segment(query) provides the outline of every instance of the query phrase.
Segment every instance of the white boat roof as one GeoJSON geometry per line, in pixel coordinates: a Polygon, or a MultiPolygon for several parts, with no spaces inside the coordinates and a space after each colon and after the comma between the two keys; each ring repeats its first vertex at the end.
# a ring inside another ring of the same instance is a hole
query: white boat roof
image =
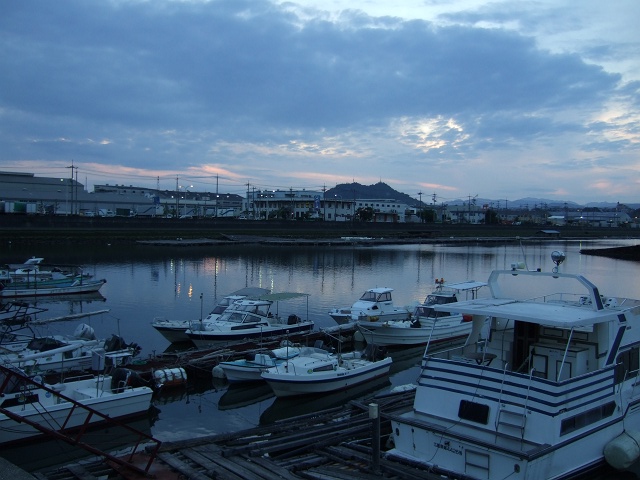
{"type": "Polygon", "coordinates": [[[265,300],[273,302],[278,301],[287,300],[300,297],[307,296],[311,295],[306,293],[292,292],[281,292],[279,293],[275,293],[262,295],[258,298],[261,300],[265,300]]]}
{"type": "Polygon", "coordinates": [[[450,283],[446,283],[442,286],[445,288],[453,289],[462,291],[465,290],[477,289],[488,285],[487,282],[471,281],[465,281],[467,282],[450,283]]]}
{"type": "Polygon", "coordinates": [[[547,302],[523,301],[511,299],[484,298],[473,300],[434,306],[435,311],[445,311],[455,313],[503,318],[534,323],[549,326],[563,328],[582,327],[589,326],[618,319],[619,315],[625,310],[621,309],[609,309],[595,310],[587,306],[583,306],[561,302],[547,302]]]}
{"type": "Polygon", "coordinates": [[[233,292],[231,294],[227,295],[228,297],[233,296],[251,297],[256,298],[260,297],[262,295],[269,294],[270,290],[265,288],[255,287],[246,287],[233,292]]]}
{"type": "Polygon", "coordinates": [[[375,288],[367,289],[366,291],[370,292],[379,293],[385,293],[393,291],[393,289],[388,287],[377,287],[375,288]]]}

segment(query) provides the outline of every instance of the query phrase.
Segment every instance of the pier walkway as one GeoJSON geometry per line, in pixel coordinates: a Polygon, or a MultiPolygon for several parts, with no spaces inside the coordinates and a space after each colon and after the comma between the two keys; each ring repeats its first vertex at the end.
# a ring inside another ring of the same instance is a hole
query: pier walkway
{"type": "MultiPolygon", "coordinates": [[[[408,480],[442,479],[421,466],[375,456],[374,452],[384,450],[389,443],[390,425],[387,415],[410,409],[413,404],[414,391],[406,391],[370,398],[371,402],[378,404],[380,413],[380,427],[375,426],[369,414],[369,399],[361,403],[353,401],[343,407],[329,409],[238,432],[221,434],[182,441],[163,443],[149,472],[151,478],[161,479],[282,480],[306,479],[343,480],[403,479],[408,480]],[[380,432],[377,446],[372,440],[372,432],[380,432]]],[[[107,478],[114,479],[141,479],[136,473],[105,461],[96,461],[65,466],[44,474],[36,473],[38,480],[62,480],[107,478]]],[[[143,464],[149,460],[145,453],[140,453],[135,460],[143,464]]]]}

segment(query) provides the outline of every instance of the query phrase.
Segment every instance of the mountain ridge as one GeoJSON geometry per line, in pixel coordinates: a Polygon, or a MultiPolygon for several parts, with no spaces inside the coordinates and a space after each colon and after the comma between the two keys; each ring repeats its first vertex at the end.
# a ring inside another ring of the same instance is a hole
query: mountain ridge
{"type": "MultiPolygon", "coordinates": [[[[421,203],[420,196],[422,197],[422,206],[433,204],[432,199],[435,194],[437,204],[437,194],[423,193],[417,193],[418,198],[398,191],[381,181],[371,185],[363,185],[357,182],[338,184],[325,192],[325,198],[339,197],[343,199],[379,199],[396,200],[413,207],[419,207],[421,203]]],[[[465,199],[457,199],[444,202],[448,205],[465,205],[470,201],[480,206],[487,205],[497,209],[508,208],[528,208],[543,207],[550,210],[559,210],[567,208],[592,208],[611,209],[616,208],[619,204],[611,202],[590,202],[583,205],[570,201],[562,201],[529,197],[514,200],[504,199],[489,199],[473,197],[465,199]]],[[[640,204],[625,204],[626,207],[635,209],[640,208],[640,204]]]]}

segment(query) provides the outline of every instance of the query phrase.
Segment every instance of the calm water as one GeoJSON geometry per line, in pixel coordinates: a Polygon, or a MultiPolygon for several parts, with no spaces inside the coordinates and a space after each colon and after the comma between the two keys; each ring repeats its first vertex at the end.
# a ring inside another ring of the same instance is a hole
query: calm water
{"type": "MultiPolygon", "coordinates": [[[[100,291],[104,298],[78,301],[39,301],[38,305],[48,309],[41,319],[85,312],[109,311],[86,319],[52,323],[38,328],[41,334],[71,333],[80,322],[90,324],[101,338],[117,332],[128,341],[142,345],[141,357],[165,351],[170,344],[149,325],[155,316],[177,319],[199,319],[209,311],[221,296],[246,286],[264,287],[276,292],[291,291],[310,293],[309,299],[280,303],[280,314],[294,313],[314,320],[318,328],[336,325],[327,313],[331,308],[352,304],[368,287],[383,286],[393,287],[396,305],[408,305],[424,298],[433,289],[435,277],[449,281],[486,280],[492,270],[507,268],[514,262],[526,261],[528,268],[552,269],[550,252],[561,249],[568,255],[561,271],[581,273],[598,286],[603,294],[640,298],[640,263],[579,254],[580,249],[638,244],[637,241],[613,240],[608,241],[511,243],[506,245],[425,245],[362,247],[291,248],[264,246],[203,247],[197,248],[133,247],[125,250],[109,247],[98,250],[83,248],[34,251],[14,248],[5,252],[1,263],[20,262],[33,255],[43,256],[48,262],[82,264],[87,272],[108,282],[100,291]]],[[[186,389],[163,395],[156,400],[157,415],[145,425],[155,437],[165,441],[236,430],[272,422],[278,419],[344,403],[349,399],[415,381],[422,348],[395,354],[391,377],[362,391],[343,392],[329,397],[316,398],[306,402],[277,400],[264,385],[247,388],[229,388],[224,382],[216,381],[191,385],[186,389]]]]}

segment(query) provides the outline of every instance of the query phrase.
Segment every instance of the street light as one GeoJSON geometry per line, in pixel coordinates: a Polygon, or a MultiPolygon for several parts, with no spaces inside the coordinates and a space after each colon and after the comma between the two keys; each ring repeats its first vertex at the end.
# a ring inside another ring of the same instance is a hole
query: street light
{"type": "MultiPolygon", "coordinates": [[[[334,200],[334,221],[337,221],[337,200],[334,200]]],[[[342,202],[343,198],[341,195],[335,194],[334,193],[334,197],[339,197],[341,202],[342,202]]]]}

